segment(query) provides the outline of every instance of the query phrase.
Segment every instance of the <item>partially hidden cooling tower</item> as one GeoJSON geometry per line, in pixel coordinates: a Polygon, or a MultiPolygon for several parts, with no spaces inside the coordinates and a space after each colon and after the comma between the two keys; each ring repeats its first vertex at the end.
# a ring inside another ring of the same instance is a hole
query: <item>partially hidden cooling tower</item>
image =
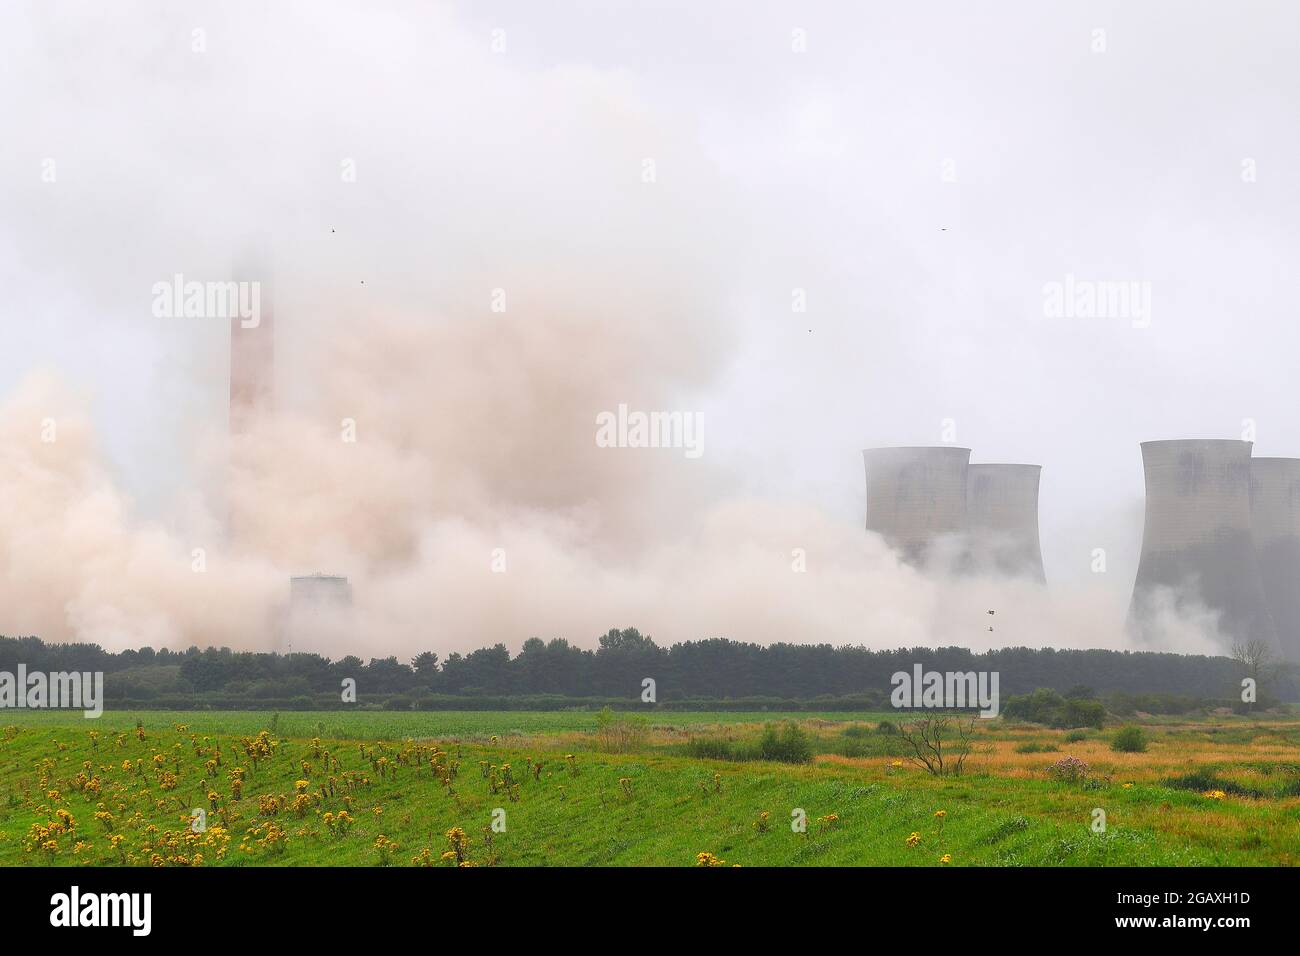
{"type": "Polygon", "coordinates": [[[1265,596],[1281,650],[1290,661],[1300,661],[1300,458],[1251,458],[1251,507],[1252,531],[1265,596]]]}
{"type": "Polygon", "coordinates": [[[966,516],[968,535],[967,541],[969,560],[975,571],[987,571],[1045,582],[1039,535],[1038,502],[1041,466],[1028,464],[972,464],[967,467],[966,516]]]}
{"type": "Polygon", "coordinates": [[[934,555],[935,546],[947,537],[959,535],[965,530],[966,478],[971,449],[946,446],[928,447],[875,448],[865,450],[867,529],[879,533],[910,562],[921,563],[934,555]]]}
{"type": "Polygon", "coordinates": [[[1205,610],[1215,615],[1225,651],[1235,643],[1259,640],[1278,647],[1254,546],[1251,510],[1251,442],[1231,440],[1174,440],[1145,442],[1141,445],[1145,477],[1146,503],[1142,548],[1129,614],[1129,625],[1140,637],[1157,638],[1186,614],[1205,610]]]}

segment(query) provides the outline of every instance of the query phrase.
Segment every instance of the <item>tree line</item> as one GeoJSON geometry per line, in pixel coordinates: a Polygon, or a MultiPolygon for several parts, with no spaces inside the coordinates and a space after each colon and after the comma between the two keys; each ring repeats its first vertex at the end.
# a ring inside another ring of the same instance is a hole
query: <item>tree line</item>
{"type": "MultiPolygon", "coordinates": [[[[1099,693],[1229,699],[1239,695],[1242,664],[1229,658],[1129,651],[1008,648],[977,653],[963,647],[920,647],[878,651],[863,647],[779,643],[766,646],[720,638],[678,642],[664,648],[635,628],[609,629],[592,648],[580,648],[563,639],[528,638],[514,655],[501,643],[464,654],[423,652],[410,659],[347,656],[334,660],[315,653],[244,652],[224,647],[175,651],[145,647],[112,653],[93,643],[52,644],[33,637],[0,639],[0,670],[13,671],[20,662],[30,671],[103,671],[108,701],[201,700],[208,698],[263,700],[336,697],[345,678],[355,681],[359,699],[397,696],[410,701],[433,695],[466,698],[506,698],[542,695],[639,701],[650,678],[657,702],[772,698],[786,701],[864,695],[888,699],[891,675],[917,665],[939,672],[997,671],[1002,695],[1026,694],[1040,687],[1065,691],[1083,685],[1099,693]]],[[[1281,673],[1267,691],[1283,701],[1300,698],[1294,677],[1281,673]]]]}

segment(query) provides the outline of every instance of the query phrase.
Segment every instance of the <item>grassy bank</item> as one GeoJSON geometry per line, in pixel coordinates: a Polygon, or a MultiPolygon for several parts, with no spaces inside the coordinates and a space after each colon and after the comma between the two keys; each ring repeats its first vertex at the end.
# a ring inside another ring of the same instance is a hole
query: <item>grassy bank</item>
{"type": "Polygon", "coordinates": [[[107,713],[101,720],[46,712],[11,714],[0,740],[0,863],[7,865],[397,865],[454,863],[457,847],[470,863],[508,865],[694,865],[701,852],[740,865],[1286,865],[1300,861],[1300,721],[1225,717],[1143,722],[1150,744],[1144,753],[1111,751],[1114,729],[1073,734],[999,720],[978,723],[974,750],[961,777],[935,777],[907,762],[905,743],[875,727],[891,715],[795,715],[814,757],[803,765],[687,756],[693,740],[732,740],[744,752],[777,715],[678,713],[654,716],[628,739],[602,735],[593,713],[270,714],[246,712],[213,714],[107,713]],[[1047,768],[1067,755],[1083,760],[1088,770],[1074,782],[1054,779],[1047,768]],[[194,834],[188,824],[194,807],[207,811],[206,832],[194,834]],[[807,817],[806,833],[791,831],[798,810],[807,817]],[[1105,832],[1093,831],[1096,810],[1105,813],[1105,832]],[[603,752],[617,743],[631,752],[603,752]]]}

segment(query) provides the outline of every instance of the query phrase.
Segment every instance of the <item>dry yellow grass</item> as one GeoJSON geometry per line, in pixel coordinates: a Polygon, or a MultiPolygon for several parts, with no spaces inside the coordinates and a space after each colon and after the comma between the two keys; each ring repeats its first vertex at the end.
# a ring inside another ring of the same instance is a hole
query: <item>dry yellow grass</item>
{"type": "MultiPolygon", "coordinates": [[[[1068,755],[1086,761],[1094,774],[1110,777],[1114,782],[1150,783],[1213,766],[1228,779],[1268,778],[1256,765],[1300,764],[1300,748],[1290,740],[1298,725],[1287,721],[1228,724],[1224,719],[1199,724],[1182,720],[1149,722],[1145,727],[1152,741],[1145,752],[1127,753],[1110,750],[1109,731],[1080,741],[1066,742],[1066,732],[1023,725],[1003,725],[977,729],[974,748],[965,765],[968,772],[980,772],[1011,778],[1042,777],[1050,765],[1068,755]],[[1026,743],[1055,746],[1056,750],[1022,753],[1016,749],[1026,743]],[[1253,733],[1255,737],[1248,742],[1231,739],[1228,730],[1235,734],[1253,733]],[[1225,732],[1223,741],[1214,740],[1214,732],[1225,732]]],[[[888,770],[896,756],[846,757],[828,754],[816,758],[822,763],[888,770]]],[[[918,769],[905,759],[905,767],[918,769]]]]}

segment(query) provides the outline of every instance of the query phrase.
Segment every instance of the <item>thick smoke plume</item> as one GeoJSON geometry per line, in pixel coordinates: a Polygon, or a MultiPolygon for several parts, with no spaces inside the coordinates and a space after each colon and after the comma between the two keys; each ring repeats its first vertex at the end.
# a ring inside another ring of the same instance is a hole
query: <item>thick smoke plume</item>
{"type": "MultiPolygon", "coordinates": [[[[313,635],[310,648],[334,654],[464,650],[499,640],[515,646],[527,635],[567,636],[583,644],[607,622],[627,621],[669,638],[728,636],[752,640],[872,644],[1121,646],[1117,617],[1103,593],[1045,591],[1032,583],[913,569],[899,562],[878,538],[811,507],[725,494],[683,509],[673,470],[701,466],[663,450],[595,449],[582,386],[572,383],[559,351],[549,368],[526,367],[539,396],[554,387],[571,401],[514,410],[489,429],[494,399],[459,401],[456,417],[426,414],[452,379],[488,371],[471,348],[443,349],[438,336],[398,322],[371,322],[370,350],[403,343],[408,375],[383,362],[371,368],[333,353],[320,374],[340,387],[321,398],[315,418],[302,411],[266,418],[232,450],[229,512],[241,534],[232,541],[202,509],[189,531],[139,521],[100,457],[88,422],[48,378],[33,378],[0,411],[5,517],[0,534],[9,545],[0,572],[0,598],[11,630],[120,646],[185,646],[194,641],[256,649],[280,646],[277,619],[288,574],[322,568],[350,575],[357,595],[356,613],[346,628],[313,635]],[[534,472],[514,466],[497,448],[517,441],[549,459],[534,472]],[[350,396],[358,441],[342,442],[337,415],[350,396]],[[54,442],[39,441],[42,421],[58,429],[54,442]],[[201,571],[193,564],[196,546],[206,552],[201,571]]],[[[1212,621],[1186,627],[1178,646],[1209,652],[1212,621]]],[[[607,351],[624,344],[617,334],[598,343],[607,351]]],[[[491,361],[520,368],[498,352],[491,361]]]]}
{"type": "MultiPolygon", "coordinates": [[[[205,53],[191,52],[189,19],[159,12],[120,45],[59,45],[52,12],[27,9],[47,45],[15,56],[52,100],[41,122],[62,169],[58,184],[19,193],[9,202],[28,234],[15,260],[34,288],[68,288],[49,316],[128,378],[147,380],[169,427],[146,438],[131,431],[135,409],[111,394],[78,392],[76,368],[33,372],[0,392],[0,630],[122,646],[278,648],[289,575],[322,571],[350,577],[357,606],[346,624],[294,649],[399,657],[558,636],[586,645],[609,626],[633,624],[664,642],[706,637],[821,643],[1120,646],[1128,580],[1043,590],[1026,582],[918,573],[855,522],[798,495],[757,493],[743,477],[744,457],[719,455],[738,413],[712,415],[711,391],[725,376],[753,320],[739,304],[737,254],[748,243],[746,209],[702,150],[694,123],[654,107],[633,78],[617,70],[550,66],[494,54],[489,35],[438,12],[357,22],[322,6],[231,6],[207,11],[205,53]],[[227,325],[219,319],[160,319],[150,314],[150,285],[175,275],[221,281],[253,235],[273,256],[278,361],[276,406],[231,440],[223,408],[227,325]],[[619,407],[701,415],[704,456],[695,461],[678,449],[598,448],[595,418],[619,407]],[[143,64],[169,78],[149,85],[149,102],[123,105],[143,64]],[[111,456],[104,434],[123,435],[152,468],[111,456]],[[123,470],[156,473],[157,482],[124,482],[123,470]],[[73,250],[62,239],[75,232],[97,240],[73,250]]],[[[858,482],[855,409],[827,410],[843,427],[846,467],[858,482]]],[[[1192,626],[1177,649],[1208,651],[1212,627],[1192,626]]]]}

